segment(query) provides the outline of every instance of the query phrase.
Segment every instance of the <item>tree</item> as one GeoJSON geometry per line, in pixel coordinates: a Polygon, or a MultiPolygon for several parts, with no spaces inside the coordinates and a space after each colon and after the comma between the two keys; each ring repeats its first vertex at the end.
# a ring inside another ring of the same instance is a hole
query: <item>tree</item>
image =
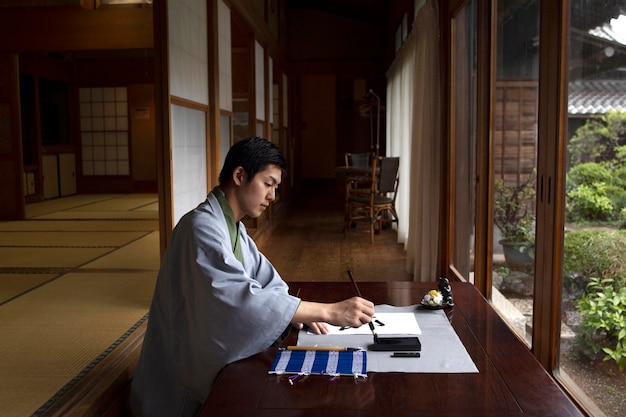
{"type": "Polygon", "coordinates": [[[572,166],[585,162],[605,162],[613,160],[618,156],[619,147],[626,145],[626,112],[622,111],[610,111],[597,118],[589,119],[585,124],[576,130],[569,143],[568,148],[570,155],[570,161],[572,166]]]}

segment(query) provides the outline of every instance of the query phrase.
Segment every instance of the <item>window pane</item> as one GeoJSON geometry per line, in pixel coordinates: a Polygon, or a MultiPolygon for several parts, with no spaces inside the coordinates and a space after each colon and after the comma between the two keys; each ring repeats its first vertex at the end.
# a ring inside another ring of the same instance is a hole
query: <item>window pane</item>
{"type": "Polygon", "coordinates": [[[498,2],[497,22],[496,81],[494,96],[494,141],[493,148],[494,196],[493,292],[492,298],[493,304],[507,320],[513,329],[530,344],[531,336],[534,277],[535,191],[535,179],[537,136],[539,34],[539,12],[538,1],[524,2],[498,2]]]}
{"type": "Polygon", "coordinates": [[[476,141],[476,36],[477,29],[476,20],[476,0],[472,0],[458,12],[453,21],[455,38],[453,41],[454,77],[452,97],[454,97],[453,109],[454,121],[453,141],[454,163],[454,180],[452,186],[454,198],[454,235],[452,259],[454,268],[468,281],[473,282],[474,262],[475,215],[476,141]]]}
{"type": "Polygon", "coordinates": [[[566,229],[564,233],[564,244],[562,316],[559,368],[564,381],[588,408],[593,415],[626,416],[626,377],[619,365],[626,366],[626,337],[622,334],[626,312],[626,231],[618,228],[625,223],[626,189],[626,90],[626,16],[620,13],[626,9],[626,0],[606,0],[600,1],[572,0],[570,4],[569,52],[568,129],[566,180],[566,229]]]}
{"type": "MultiPolygon", "coordinates": [[[[128,137],[129,133],[128,112],[128,98],[127,87],[102,87],[88,88],[79,88],[79,99],[80,123],[82,146],[82,163],[84,176],[104,175],[109,176],[126,176],[130,174],[129,148],[128,137]]],[[[143,109],[135,109],[135,117],[144,117],[143,109]]]]}
{"type": "Polygon", "coordinates": [[[248,99],[244,98],[237,98],[233,100],[233,144],[241,140],[250,136],[249,129],[249,112],[248,99]]]}

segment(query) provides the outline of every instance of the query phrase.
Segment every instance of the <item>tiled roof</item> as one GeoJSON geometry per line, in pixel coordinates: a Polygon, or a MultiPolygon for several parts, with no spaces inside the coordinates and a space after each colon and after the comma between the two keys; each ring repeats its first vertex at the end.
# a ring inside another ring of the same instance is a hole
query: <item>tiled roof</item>
{"type": "Polygon", "coordinates": [[[610,110],[626,111],[626,80],[590,80],[588,81],[578,81],[570,82],[569,86],[568,109],[569,115],[590,115],[603,114],[610,110]]]}
{"type": "MultiPolygon", "coordinates": [[[[569,87],[569,98],[568,111],[570,115],[592,115],[603,114],[611,110],[617,110],[626,111],[626,80],[581,80],[570,82],[569,87]]],[[[615,53],[624,53],[622,45],[626,45],[626,16],[622,12],[618,17],[612,18],[608,22],[589,30],[588,34],[593,38],[605,41],[608,46],[614,46],[617,50],[607,47],[607,57],[611,57],[615,53]]],[[[619,62],[624,62],[620,58],[619,62]]]]}
{"type": "Polygon", "coordinates": [[[609,23],[606,23],[593,29],[589,30],[589,34],[596,37],[613,42],[616,42],[623,45],[626,45],[626,15],[621,15],[616,18],[612,18],[609,23]]]}

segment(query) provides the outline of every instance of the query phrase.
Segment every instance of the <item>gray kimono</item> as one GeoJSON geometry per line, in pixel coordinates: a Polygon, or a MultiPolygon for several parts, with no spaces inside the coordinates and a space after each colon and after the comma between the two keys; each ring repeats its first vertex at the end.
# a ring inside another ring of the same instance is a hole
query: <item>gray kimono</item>
{"type": "Polygon", "coordinates": [[[157,417],[193,416],[207,397],[217,375],[226,364],[254,355],[270,346],[288,326],[301,300],[289,295],[287,286],[270,262],[261,254],[241,223],[239,241],[243,264],[234,255],[225,215],[215,196],[210,193],[206,201],[182,218],[173,233],[159,272],[140,358],[134,374],[131,392],[131,405],[134,416],[157,417]]]}

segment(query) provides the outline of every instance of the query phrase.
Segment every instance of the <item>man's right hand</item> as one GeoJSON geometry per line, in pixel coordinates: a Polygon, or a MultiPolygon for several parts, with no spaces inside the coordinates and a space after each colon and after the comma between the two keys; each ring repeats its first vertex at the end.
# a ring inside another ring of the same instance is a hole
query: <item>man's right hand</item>
{"type": "Polygon", "coordinates": [[[374,314],[374,304],[370,301],[356,296],[349,299],[334,303],[321,303],[302,301],[292,319],[292,323],[301,323],[324,322],[338,326],[342,326],[359,327],[364,324],[371,322],[374,314]]]}

